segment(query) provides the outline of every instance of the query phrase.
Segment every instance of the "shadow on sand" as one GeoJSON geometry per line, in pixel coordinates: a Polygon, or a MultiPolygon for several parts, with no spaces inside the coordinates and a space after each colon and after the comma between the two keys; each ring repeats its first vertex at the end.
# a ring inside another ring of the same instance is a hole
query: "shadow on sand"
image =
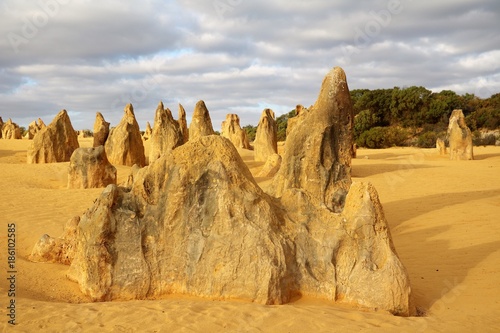
{"type": "Polygon", "coordinates": [[[429,166],[427,165],[408,162],[409,163],[402,163],[392,164],[390,163],[382,164],[356,165],[352,166],[352,170],[351,173],[352,177],[362,177],[360,178],[369,177],[378,174],[388,173],[402,171],[400,172],[405,172],[409,170],[415,169],[434,168],[437,166],[429,166]]]}
{"type": "MultiPolygon", "coordinates": [[[[443,239],[435,239],[452,228],[453,224],[426,227],[413,231],[395,228],[405,221],[442,208],[482,199],[499,196],[500,190],[487,190],[445,194],[447,198],[446,203],[441,200],[444,194],[439,194],[390,202],[383,205],[394,237],[405,251],[401,251],[400,258],[407,268],[410,276],[416,304],[427,309],[434,305],[434,311],[438,312],[452,306],[453,302],[464,293],[474,293],[473,286],[469,286],[464,282],[469,272],[487,257],[500,249],[500,240],[481,244],[467,245],[476,242],[464,232],[462,243],[465,247],[457,248],[451,248],[450,241],[443,239]],[[400,214],[402,210],[406,214],[400,214]],[[398,214],[392,213],[398,211],[398,214]]],[[[474,224],[469,227],[474,229],[474,224]]]]}

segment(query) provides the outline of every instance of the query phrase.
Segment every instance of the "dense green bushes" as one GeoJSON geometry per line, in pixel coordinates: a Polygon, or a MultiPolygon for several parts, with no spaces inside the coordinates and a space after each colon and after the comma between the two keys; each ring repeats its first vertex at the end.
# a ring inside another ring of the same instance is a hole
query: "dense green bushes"
{"type": "Polygon", "coordinates": [[[359,147],[376,148],[386,148],[394,146],[406,146],[409,139],[410,139],[410,135],[409,131],[403,128],[397,127],[382,127],[378,126],[370,129],[364,132],[360,135],[356,141],[356,143],[359,147]]]}
{"type": "MultiPolygon", "coordinates": [[[[445,137],[449,117],[454,109],[462,109],[466,117],[466,121],[471,130],[486,129],[494,130],[500,128],[500,93],[485,99],[478,98],[472,94],[459,95],[449,90],[444,90],[438,93],[434,93],[423,87],[414,87],[370,90],[366,89],[358,89],[350,91],[354,112],[353,132],[355,141],[359,147],[379,148],[414,145],[427,148],[435,147],[437,137],[445,137]]],[[[295,109],[287,113],[277,117],[278,140],[283,142],[286,138],[286,131],[289,118],[295,116],[295,109]]],[[[251,142],[255,139],[256,126],[248,125],[244,127],[251,142]]],[[[487,144],[494,144],[493,137],[483,138],[475,137],[476,142],[487,142],[487,144]]]]}

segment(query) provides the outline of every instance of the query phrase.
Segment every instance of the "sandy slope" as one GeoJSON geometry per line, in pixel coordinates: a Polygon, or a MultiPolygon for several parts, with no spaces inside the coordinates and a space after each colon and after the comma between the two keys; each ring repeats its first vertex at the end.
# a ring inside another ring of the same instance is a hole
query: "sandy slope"
{"type": "MultiPolygon", "coordinates": [[[[50,332],[132,332],[136,331],[153,332],[386,332],[500,332],[500,190],[500,147],[475,148],[477,161],[453,162],[436,155],[433,150],[398,148],[382,150],[358,150],[358,158],[353,161],[354,180],[372,181],[379,192],[398,252],[410,275],[417,304],[428,313],[426,317],[410,318],[395,317],[384,313],[358,311],[318,300],[304,299],[282,306],[266,306],[242,302],[224,302],[175,296],[153,301],[90,303],[79,291],[77,285],[63,277],[68,266],[30,263],[25,259],[41,234],[59,235],[65,222],[89,207],[101,190],[69,190],[65,188],[67,163],[43,165],[26,165],[26,150],[29,142],[25,140],[0,140],[0,250],[6,248],[6,229],[8,223],[15,222],[17,227],[17,325],[14,331],[33,332],[43,329],[50,332]]],[[[5,331],[13,330],[7,323],[6,308],[8,300],[7,292],[5,249],[0,256],[0,326],[5,331]]],[[[245,151],[241,154],[253,173],[257,172],[262,165],[253,161],[252,152],[245,151]]],[[[129,167],[118,167],[119,181],[126,179],[129,167]]],[[[257,179],[264,188],[269,185],[269,179],[257,179]]],[[[83,146],[91,145],[89,139],[81,141],[83,146]]]]}

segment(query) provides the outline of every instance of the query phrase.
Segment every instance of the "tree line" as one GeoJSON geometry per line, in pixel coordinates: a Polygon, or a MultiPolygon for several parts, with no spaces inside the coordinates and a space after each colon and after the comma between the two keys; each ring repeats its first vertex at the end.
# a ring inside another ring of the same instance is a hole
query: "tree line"
{"type": "MultiPolygon", "coordinates": [[[[479,130],[493,130],[500,129],[500,93],[484,99],[468,93],[460,95],[450,90],[444,90],[437,93],[420,86],[414,86],[405,88],[395,87],[391,89],[355,89],[350,92],[354,113],[354,139],[358,146],[372,148],[379,148],[410,145],[422,147],[434,147],[437,137],[445,138],[449,117],[454,109],[462,109],[466,119],[466,123],[473,132],[477,144],[483,144],[479,130]]],[[[278,140],[283,142],[286,138],[286,130],[288,119],[295,116],[295,109],[276,118],[278,129],[278,140]]],[[[254,140],[256,127],[248,124],[245,128],[250,140],[254,140]]],[[[494,144],[497,139],[490,136],[487,141],[494,144]]]]}

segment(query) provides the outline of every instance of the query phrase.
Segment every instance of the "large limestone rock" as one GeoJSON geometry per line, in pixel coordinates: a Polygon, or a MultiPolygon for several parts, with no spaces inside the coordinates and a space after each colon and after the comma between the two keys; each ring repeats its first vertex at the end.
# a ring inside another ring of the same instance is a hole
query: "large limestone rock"
{"type": "Polygon", "coordinates": [[[19,126],[15,123],[9,118],[7,122],[2,125],[2,131],[1,129],[3,139],[22,139],[22,134],[19,126]]]}
{"type": "Polygon", "coordinates": [[[84,189],[89,188],[96,188],[105,187],[110,184],[116,184],[117,178],[117,171],[115,167],[109,163],[103,146],[97,146],[99,147],[83,148],[79,148],[74,151],[71,157],[68,172],[68,188],[84,189]]]}
{"type": "Polygon", "coordinates": [[[341,68],[337,67],[330,71],[323,81],[317,101],[301,121],[297,123],[287,138],[281,167],[273,182],[273,194],[280,198],[286,189],[300,188],[314,199],[315,204],[325,206],[332,211],[341,212],[348,191],[351,184],[350,172],[352,147],[353,143],[352,130],[353,111],[345,74],[341,68]]]}
{"type": "Polygon", "coordinates": [[[74,130],[66,110],[61,110],[48,126],[42,129],[34,136],[27,153],[27,164],[66,162],[70,160],[71,156],[75,149],[79,148],[78,138],[75,130],[74,130]]]}
{"type": "Polygon", "coordinates": [[[192,140],[202,136],[212,135],[216,132],[214,132],[209,112],[204,102],[200,100],[196,105],[194,111],[189,129],[189,139],[192,140]]]}
{"type": "Polygon", "coordinates": [[[154,124],[151,135],[151,141],[149,155],[149,163],[151,163],[162,155],[167,154],[172,150],[184,143],[184,138],[182,134],[178,123],[174,120],[170,110],[168,109],[164,109],[164,104],[160,102],[156,110],[154,124]]]}
{"type": "Polygon", "coordinates": [[[188,130],[186,114],[184,107],[179,103],[178,108],[178,121],[179,127],[183,137],[183,143],[186,143],[189,139],[189,130],[188,130]]]}
{"type": "Polygon", "coordinates": [[[93,147],[97,147],[103,145],[105,145],[105,143],[109,135],[110,127],[110,123],[105,121],[103,115],[99,112],[96,113],[96,118],[94,123],[93,132],[93,147]]]}
{"type": "Polygon", "coordinates": [[[111,164],[116,165],[122,165],[131,166],[135,164],[139,165],[141,167],[146,164],[144,147],[139,127],[135,117],[132,104],[127,104],[124,110],[124,115],[118,126],[117,126],[111,130],[105,144],[105,148],[107,156],[111,164]]]}
{"type": "Polygon", "coordinates": [[[253,144],[255,153],[254,152],[254,156],[256,161],[261,161],[265,162],[270,155],[277,154],[277,125],[274,112],[270,109],[265,109],[262,113],[256,132],[256,136],[253,144]]]}
{"type": "Polygon", "coordinates": [[[463,114],[462,110],[454,110],[450,117],[448,129],[447,133],[448,137],[450,154],[450,160],[473,160],[473,150],[472,135],[470,130],[467,126],[465,122],[465,118],[463,114]]]}
{"type": "Polygon", "coordinates": [[[169,293],[179,293],[220,298],[241,298],[263,303],[280,303],[288,301],[294,288],[288,288],[288,282],[285,251],[289,251],[280,232],[280,221],[267,197],[257,185],[234,147],[227,139],[213,135],[193,139],[152,163],[149,167],[138,170],[134,176],[131,188],[127,190],[109,185],[92,208],[82,218],[78,230],[77,253],[70,269],[70,277],[78,282],[82,291],[96,300],[131,299],[157,296],[169,293]]]}
{"type": "MultiPolygon", "coordinates": [[[[296,186],[283,188],[280,199],[271,197],[260,189],[232,143],[224,137],[212,135],[193,139],[141,169],[135,167],[126,187],[108,186],[80,220],[72,243],[75,249],[67,276],[79,284],[80,289],[94,300],[139,299],[174,293],[180,293],[220,299],[239,298],[266,304],[279,304],[289,301],[293,295],[302,294],[387,311],[400,315],[414,314],[408,276],[396,253],[378,196],[372,185],[364,183],[353,183],[345,197],[342,212],[336,213],[316,198],[314,189],[299,181],[296,186]]],[[[339,112],[330,117],[342,121],[350,110],[344,102],[347,88],[342,69],[335,69],[325,81],[332,95],[327,103],[320,99],[311,114],[317,113],[327,120],[324,113],[339,112]]],[[[311,126],[309,134],[314,138],[325,136],[316,154],[303,154],[300,167],[315,165],[317,153],[327,161],[332,151],[341,156],[343,146],[323,134],[332,132],[342,122],[328,121],[323,126],[311,126]]],[[[323,178],[312,178],[321,186],[344,186],[336,183],[318,183],[323,178]]],[[[338,162],[332,162],[331,169],[341,168],[338,162]]],[[[319,173],[327,165],[319,163],[319,173]]],[[[338,139],[347,140],[345,135],[339,134],[338,139]]],[[[302,132],[298,127],[292,134],[302,132]]]]}
{"type": "Polygon", "coordinates": [[[234,144],[236,148],[251,149],[246,132],[246,131],[241,128],[240,124],[240,120],[237,114],[227,114],[226,119],[222,122],[221,129],[221,135],[227,138],[234,144]]]}

